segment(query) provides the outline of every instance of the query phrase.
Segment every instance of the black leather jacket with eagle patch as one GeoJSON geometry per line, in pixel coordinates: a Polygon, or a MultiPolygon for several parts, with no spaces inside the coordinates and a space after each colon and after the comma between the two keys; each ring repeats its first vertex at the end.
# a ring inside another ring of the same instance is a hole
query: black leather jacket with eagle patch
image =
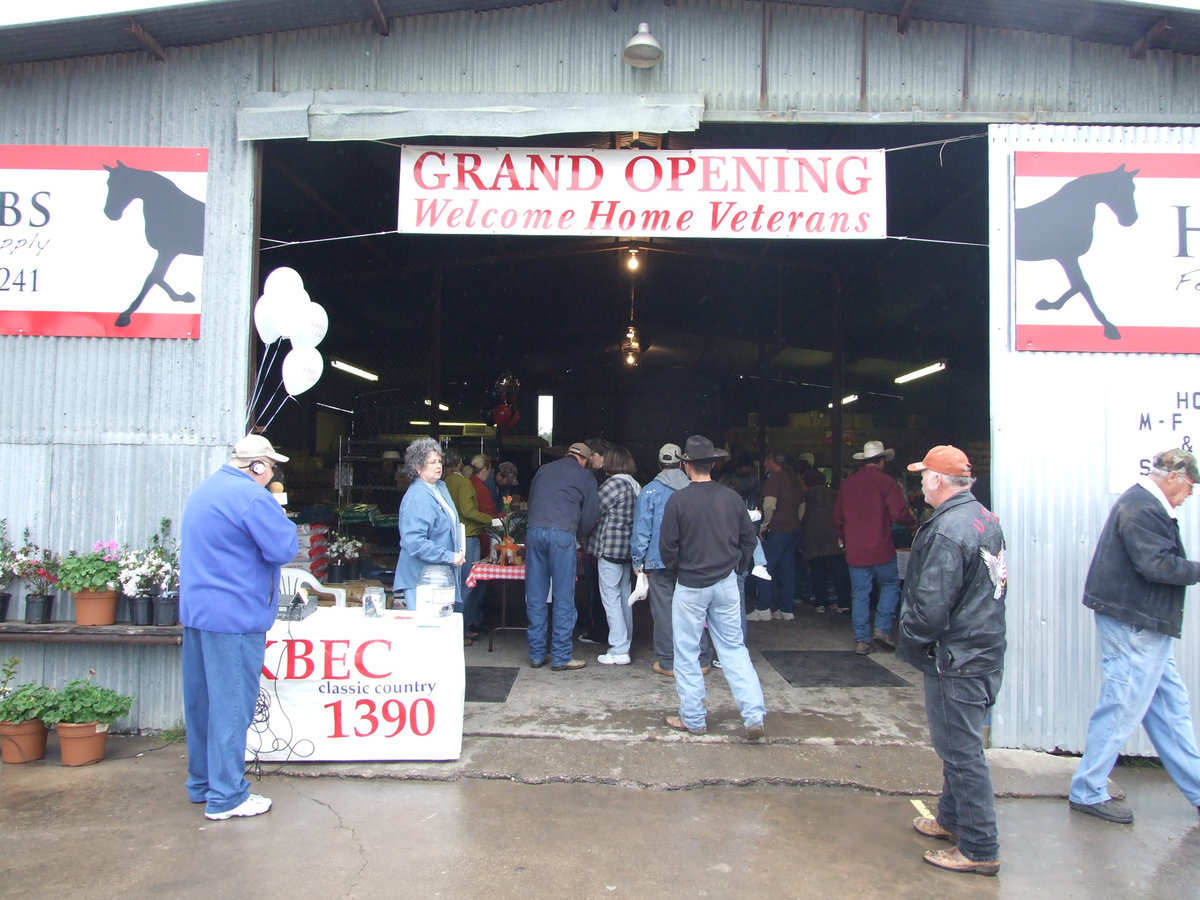
{"type": "Polygon", "coordinates": [[[968,489],[948,498],[919,529],[913,542],[903,587],[897,656],[923,672],[951,676],[976,676],[1002,670],[1006,644],[1005,601],[1007,582],[1004,536],[996,515],[981,505],[968,489]]]}

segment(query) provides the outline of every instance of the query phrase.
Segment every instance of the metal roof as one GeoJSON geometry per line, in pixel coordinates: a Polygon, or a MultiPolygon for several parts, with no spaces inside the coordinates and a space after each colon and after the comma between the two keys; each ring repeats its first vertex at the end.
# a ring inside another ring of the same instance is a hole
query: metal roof
{"type": "MultiPolygon", "coordinates": [[[[467,10],[482,11],[540,4],[535,3],[480,0],[226,0],[196,5],[0,27],[0,64],[138,51],[160,55],[165,48],[200,45],[248,35],[342,25],[373,20],[377,31],[386,31],[394,18],[467,10]]],[[[896,17],[898,30],[904,31],[910,23],[921,20],[1071,36],[1081,41],[1127,46],[1134,55],[1147,49],[1200,55],[1200,13],[1130,2],[1082,0],[866,0],[785,3],[781,4],[853,9],[896,17]]],[[[607,0],[615,12],[621,0],[607,0]]],[[[674,6],[678,0],[663,0],[665,5],[674,6]]]]}

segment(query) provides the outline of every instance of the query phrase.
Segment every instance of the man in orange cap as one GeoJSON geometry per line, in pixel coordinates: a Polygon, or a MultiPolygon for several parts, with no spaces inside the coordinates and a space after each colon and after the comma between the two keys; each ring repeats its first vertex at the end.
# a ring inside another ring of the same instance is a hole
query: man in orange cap
{"type": "Polygon", "coordinates": [[[943,762],[944,781],[936,818],[917,817],[912,826],[924,836],[950,841],[957,846],[924,853],[926,863],[951,871],[995,876],[1000,866],[993,788],[983,748],[983,728],[1002,681],[1005,648],[1005,599],[1007,580],[1004,537],[997,517],[976,500],[970,490],[973,480],[968,457],[956,447],[945,445],[932,448],[922,461],[908,466],[909,471],[922,473],[922,494],[934,512],[918,531],[912,547],[903,590],[897,656],[924,673],[925,700],[932,744],[943,762]]]}

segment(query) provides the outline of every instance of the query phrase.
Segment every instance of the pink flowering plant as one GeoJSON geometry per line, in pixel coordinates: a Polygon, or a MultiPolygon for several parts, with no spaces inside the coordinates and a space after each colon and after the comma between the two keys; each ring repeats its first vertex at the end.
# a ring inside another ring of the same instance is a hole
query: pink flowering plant
{"type": "Polygon", "coordinates": [[[32,541],[30,529],[26,526],[23,546],[16,552],[12,573],[24,583],[27,595],[47,595],[57,590],[61,557],[48,549],[40,547],[32,541]]]}
{"type": "Polygon", "coordinates": [[[117,590],[120,573],[121,550],[115,541],[97,541],[90,552],[80,554],[74,551],[61,561],[59,573],[59,585],[61,589],[71,592],[117,590]]]}

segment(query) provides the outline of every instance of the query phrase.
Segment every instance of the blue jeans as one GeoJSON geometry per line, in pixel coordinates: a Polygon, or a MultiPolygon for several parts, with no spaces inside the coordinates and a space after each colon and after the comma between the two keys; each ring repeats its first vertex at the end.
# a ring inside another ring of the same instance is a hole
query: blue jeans
{"type": "Polygon", "coordinates": [[[628,603],[628,599],[631,592],[631,563],[613,561],[603,558],[598,558],[598,576],[600,593],[609,628],[608,640],[613,654],[628,654],[632,637],[632,610],[628,603]]]}
{"type": "Polygon", "coordinates": [[[859,642],[870,642],[872,638],[870,607],[870,595],[873,584],[877,582],[881,588],[874,629],[889,635],[894,625],[900,596],[900,583],[897,560],[894,554],[890,561],[874,566],[850,566],[849,570],[852,593],[852,623],[855,639],[859,642]]]}
{"type": "Polygon", "coordinates": [[[692,731],[706,727],[705,686],[699,660],[701,636],[707,620],[709,634],[722,663],[722,669],[746,728],[761,724],[765,713],[765,704],[760,683],[744,643],[736,575],[732,572],[719,582],[705,588],[692,588],[679,584],[675,587],[672,604],[675,685],[680,702],[679,712],[684,725],[692,731]]]}
{"type": "Polygon", "coordinates": [[[1126,624],[1096,612],[1095,617],[1103,677],[1099,701],[1090,719],[1085,752],[1071,781],[1070,799],[1078,803],[1093,804],[1108,801],[1107,779],[1121,748],[1140,724],[1145,728],[1165,768],[1192,806],[1200,806],[1200,759],[1193,727],[1187,690],[1177,671],[1173,654],[1173,637],[1126,624]]]}
{"type": "Polygon", "coordinates": [[[1002,671],[987,675],[960,677],[924,675],[925,701],[932,745],[943,762],[943,783],[937,819],[943,828],[959,837],[958,848],[965,857],[976,862],[991,861],[1000,858],[993,788],[983,746],[983,729],[987,713],[994,702],[1002,680],[1002,671]]]}
{"type": "Polygon", "coordinates": [[[466,580],[473,565],[479,561],[481,554],[480,538],[476,537],[467,537],[465,543],[465,557],[463,565],[457,568],[456,574],[459,584],[459,594],[463,601],[463,608],[455,611],[463,611],[463,622],[465,630],[481,621],[481,604],[486,587],[484,582],[480,582],[473,588],[467,588],[466,580]]]}
{"type": "Polygon", "coordinates": [[[795,603],[796,556],[801,532],[783,532],[767,531],[762,536],[762,545],[768,571],[772,580],[768,582],[760,581],[756,608],[763,610],[774,608],[787,613],[794,613],[795,603]]]}
{"type": "Polygon", "coordinates": [[[526,607],[528,622],[527,635],[531,662],[541,663],[547,654],[548,599],[553,588],[551,651],[552,665],[564,665],[571,660],[573,631],[576,620],[574,593],[576,569],[576,544],[574,535],[559,529],[529,528],[526,537],[526,607]]]}
{"type": "Polygon", "coordinates": [[[250,783],[244,778],[247,732],[251,724],[258,696],[261,671],[265,656],[265,633],[231,634],[184,627],[182,644],[182,678],[187,750],[187,772],[186,789],[191,803],[206,803],[206,813],[226,812],[239,806],[249,795],[250,783]]]}

